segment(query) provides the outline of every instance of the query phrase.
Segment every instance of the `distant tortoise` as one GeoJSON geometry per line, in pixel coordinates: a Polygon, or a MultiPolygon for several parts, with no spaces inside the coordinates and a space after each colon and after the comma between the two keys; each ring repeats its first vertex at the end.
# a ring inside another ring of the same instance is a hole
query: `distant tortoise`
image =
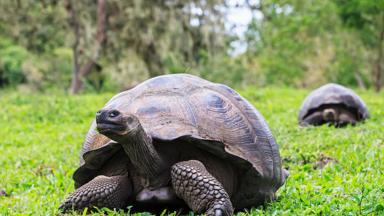
{"type": "Polygon", "coordinates": [[[348,124],[354,125],[358,122],[370,117],[366,106],[362,99],[354,92],[352,90],[337,84],[329,83],[311,92],[303,102],[299,112],[299,124],[303,126],[310,125],[321,125],[326,123],[334,125],[338,127],[344,126],[348,124]]]}
{"type": "Polygon", "coordinates": [[[235,209],[241,209],[254,206],[273,199],[276,191],[285,181],[288,172],[282,168],[278,147],[263,117],[252,105],[233,90],[225,85],[213,83],[191,75],[179,74],[177,75],[165,75],[150,79],[131,89],[114,96],[96,116],[83,145],[81,157],[81,165],[73,175],[76,189],[60,206],[64,211],[92,207],[125,208],[129,205],[140,205],[147,209],[159,204],[166,207],[170,204],[180,202],[186,204],[195,212],[210,215],[231,215],[235,209]]]}

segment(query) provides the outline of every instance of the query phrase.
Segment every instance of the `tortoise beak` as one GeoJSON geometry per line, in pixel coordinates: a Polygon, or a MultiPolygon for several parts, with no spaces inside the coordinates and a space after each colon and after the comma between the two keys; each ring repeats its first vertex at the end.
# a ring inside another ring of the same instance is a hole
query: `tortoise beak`
{"type": "Polygon", "coordinates": [[[325,109],[323,112],[323,116],[324,120],[329,121],[336,121],[336,113],[334,109],[325,109]]]}
{"type": "Polygon", "coordinates": [[[118,133],[124,131],[125,131],[126,127],[125,123],[124,125],[122,114],[117,110],[101,110],[96,113],[96,117],[97,129],[101,134],[118,133]]]}

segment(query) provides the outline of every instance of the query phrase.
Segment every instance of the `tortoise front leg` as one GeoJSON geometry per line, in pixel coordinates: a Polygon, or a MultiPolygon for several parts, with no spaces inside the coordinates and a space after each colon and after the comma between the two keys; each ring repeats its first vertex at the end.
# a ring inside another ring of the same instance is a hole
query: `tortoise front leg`
{"type": "Polygon", "coordinates": [[[301,126],[315,125],[315,126],[320,125],[324,123],[323,114],[324,113],[320,111],[316,111],[318,112],[315,112],[306,117],[301,124],[301,126]]]}
{"type": "Polygon", "coordinates": [[[79,210],[83,209],[87,207],[96,207],[103,208],[101,207],[114,208],[123,208],[127,206],[128,199],[132,192],[132,188],[131,183],[127,175],[122,175],[109,177],[100,175],[93,179],[89,182],[77,189],[67,197],[64,201],[60,206],[59,209],[65,212],[72,210],[79,210]]]}
{"type": "Polygon", "coordinates": [[[336,126],[339,127],[343,127],[347,125],[347,124],[356,125],[357,120],[354,114],[346,110],[345,110],[341,112],[340,113],[338,117],[338,122],[336,126]]]}
{"type": "Polygon", "coordinates": [[[209,216],[232,215],[234,211],[229,197],[227,193],[220,182],[208,172],[204,165],[199,161],[193,160],[176,163],[176,164],[172,166],[171,173],[172,185],[177,195],[184,200],[193,211],[197,213],[204,213],[209,216]]]}

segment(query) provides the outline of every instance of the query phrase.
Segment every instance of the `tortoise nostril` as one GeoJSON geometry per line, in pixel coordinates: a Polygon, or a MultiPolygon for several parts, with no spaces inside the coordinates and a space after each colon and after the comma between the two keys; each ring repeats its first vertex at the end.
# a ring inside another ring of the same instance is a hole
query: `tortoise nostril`
{"type": "Polygon", "coordinates": [[[130,124],[132,124],[134,120],[132,117],[128,117],[127,119],[127,123],[130,124]]]}
{"type": "Polygon", "coordinates": [[[100,110],[96,112],[96,116],[100,116],[102,114],[102,110],[100,110]]]}
{"type": "Polygon", "coordinates": [[[113,110],[109,112],[108,116],[112,118],[116,117],[120,115],[120,112],[116,110],[113,110]]]}

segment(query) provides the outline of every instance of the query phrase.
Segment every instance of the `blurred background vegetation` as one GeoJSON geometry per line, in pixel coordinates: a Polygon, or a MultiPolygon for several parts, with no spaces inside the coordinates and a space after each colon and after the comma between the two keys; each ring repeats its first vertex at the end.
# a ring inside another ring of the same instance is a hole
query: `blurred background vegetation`
{"type": "Polygon", "coordinates": [[[129,1],[109,0],[85,0],[81,1],[69,0],[0,0],[0,88],[28,91],[49,91],[56,90],[77,93],[83,91],[114,91],[130,88],[145,79],[162,74],[177,73],[189,73],[201,76],[212,81],[221,82],[237,88],[252,85],[258,87],[269,85],[300,87],[315,87],[327,82],[335,82],[349,86],[379,90],[383,87],[384,55],[383,51],[384,31],[384,0],[182,0],[133,0],[129,1]],[[247,19],[245,23],[238,23],[242,19],[247,19]]]}

